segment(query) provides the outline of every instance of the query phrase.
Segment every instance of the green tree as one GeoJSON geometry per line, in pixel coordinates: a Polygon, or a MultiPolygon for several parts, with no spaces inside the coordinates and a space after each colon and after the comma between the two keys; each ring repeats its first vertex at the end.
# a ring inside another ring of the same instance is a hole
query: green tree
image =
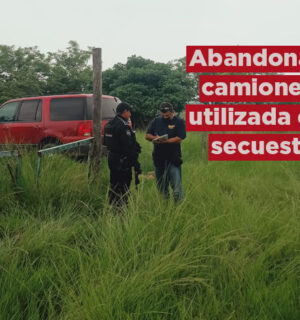
{"type": "MultiPolygon", "coordinates": [[[[81,50],[77,42],[70,40],[69,45],[65,51],[51,52],[43,55],[36,47],[22,48],[11,46],[0,45],[0,103],[10,99],[19,97],[58,94],[64,94],[70,92],[92,92],[91,50],[81,50]]],[[[185,58],[166,63],[160,63],[137,56],[130,56],[125,64],[117,63],[114,67],[103,72],[103,93],[119,97],[123,101],[127,101],[136,108],[136,120],[141,123],[145,123],[155,115],[161,102],[168,101],[173,104],[177,112],[183,111],[186,103],[193,99],[197,91],[195,87],[195,76],[185,73],[185,58]]]]}
{"type": "Polygon", "coordinates": [[[16,49],[14,46],[10,46],[0,45],[0,104],[9,99],[27,96],[42,95],[47,85],[47,77],[50,69],[45,55],[39,52],[37,47],[19,48],[16,49]]]}
{"type": "Polygon", "coordinates": [[[145,123],[156,114],[161,102],[167,101],[173,104],[177,112],[183,111],[186,103],[194,96],[193,79],[187,74],[178,60],[168,63],[161,63],[135,56],[129,57],[126,64],[117,63],[114,67],[103,72],[103,93],[119,97],[122,101],[126,101],[133,105],[136,112],[136,119],[140,124],[145,123]]]}
{"type": "Polygon", "coordinates": [[[91,55],[90,51],[81,50],[76,41],[70,41],[69,46],[66,51],[51,52],[45,55],[40,52],[37,47],[19,48],[12,46],[0,45],[0,104],[10,99],[31,96],[36,96],[50,94],[64,94],[68,92],[92,92],[92,68],[90,63],[91,55]]]}
{"type": "Polygon", "coordinates": [[[66,51],[60,51],[53,53],[49,52],[47,57],[50,68],[50,70],[47,81],[46,94],[64,94],[68,92],[91,92],[93,87],[92,78],[92,68],[90,63],[91,55],[91,51],[83,50],[80,49],[78,43],[74,41],[70,41],[66,51]]]}

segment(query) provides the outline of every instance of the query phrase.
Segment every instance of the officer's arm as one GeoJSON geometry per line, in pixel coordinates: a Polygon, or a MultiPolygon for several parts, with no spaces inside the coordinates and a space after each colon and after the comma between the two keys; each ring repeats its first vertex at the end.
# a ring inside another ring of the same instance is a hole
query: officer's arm
{"type": "Polygon", "coordinates": [[[125,126],[118,126],[116,129],[116,134],[119,140],[120,150],[121,148],[120,152],[125,155],[129,156],[131,152],[132,146],[132,141],[131,137],[127,134],[127,130],[129,130],[129,128],[125,126]]]}
{"type": "Polygon", "coordinates": [[[120,148],[121,148],[120,152],[125,156],[129,158],[133,162],[137,161],[140,150],[138,150],[137,145],[140,147],[136,141],[132,136],[128,134],[129,127],[125,126],[119,126],[117,129],[117,135],[119,139],[120,143],[120,148]]]}
{"type": "Polygon", "coordinates": [[[155,136],[149,133],[147,133],[145,137],[146,140],[151,141],[159,136],[155,136]]]}
{"type": "Polygon", "coordinates": [[[125,127],[127,126],[123,126],[118,128],[117,132],[121,143],[121,150],[122,154],[128,158],[130,162],[131,166],[133,166],[135,170],[136,174],[141,174],[141,167],[138,158],[140,151],[140,147],[136,140],[132,136],[127,134],[129,129],[125,127]]]}
{"type": "Polygon", "coordinates": [[[169,139],[165,141],[161,141],[160,143],[170,143],[168,144],[173,143],[179,143],[179,145],[182,141],[182,140],[181,138],[176,136],[177,137],[169,138],[169,139]]]}
{"type": "Polygon", "coordinates": [[[145,137],[146,140],[151,141],[154,139],[158,137],[159,136],[154,134],[155,128],[154,130],[155,124],[155,120],[156,119],[152,120],[147,129],[145,137]]]}

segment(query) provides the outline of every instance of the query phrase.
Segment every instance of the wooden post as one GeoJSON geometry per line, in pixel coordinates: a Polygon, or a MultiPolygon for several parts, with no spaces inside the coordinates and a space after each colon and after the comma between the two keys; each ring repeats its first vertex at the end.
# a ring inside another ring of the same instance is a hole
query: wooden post
{"type": "Polygon", "coordinates": [[[206,162],[207,160],[207,132],[202,132],[202,160],[206,162]]]}
{"type": "Polygon", "coordinates": [[[93,135],[95,139],[93,145],[91,156],[91,168],[94,175],[93,179],[94,181],[100,171],[101,159],[102,144],[101,133],[101,119],[102,97],[102,65],[101,52],[101,48],[94,48],[93,51],[93,102],[94,106],[93,119],[93,135]]]}
{"type": "MultiPolygon", "coordinates": [[[[202,162],[203,160],[206,164],[208,162],[208,158],[207,145],[208,132],[202,132],[202,162]]],[[[212,105],[214,103],[209,102],[207,103],[204,104],[212,105]]]]}

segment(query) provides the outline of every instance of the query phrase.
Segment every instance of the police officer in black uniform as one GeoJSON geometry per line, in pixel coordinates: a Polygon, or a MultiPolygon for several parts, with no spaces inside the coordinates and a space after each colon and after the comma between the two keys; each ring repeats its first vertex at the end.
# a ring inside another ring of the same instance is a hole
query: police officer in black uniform
{"type": "Polygon", "coordinates": [[[129,190],[132,178],[132,166],[134,169],[137,178],[141,171],[140,162],[139,164],[138,158],[141,148],[136,139],[135,134],[132,130],[130,123],[130,120],[132,108],[129,104],[123,102],[118,105],[116,111],[117,115],[105,126],[104,143],[108,149],[108,163],[110,171],[110,179],[109,202],[112,205],[119,207],[128,202],[128,198],[129,190]]]}

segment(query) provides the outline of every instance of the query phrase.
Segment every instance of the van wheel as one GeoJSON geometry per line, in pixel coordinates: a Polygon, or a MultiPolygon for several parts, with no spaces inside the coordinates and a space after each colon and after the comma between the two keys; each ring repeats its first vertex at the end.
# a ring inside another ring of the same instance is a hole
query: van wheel
{"type": "Polygon", "coordinates": [[[47,143],[41,146],[43,147],[40,149],[46,149],[54,147],[58,145],[58,144],[51,143],[47,143]]]}
{"type": "Polygon", "coordinates": [[[47,141],[41,142],[40,147],[40,149],[46,149],[57,146],[61,144],[58,140],[53,140],[51,141],[47,141]]]}

